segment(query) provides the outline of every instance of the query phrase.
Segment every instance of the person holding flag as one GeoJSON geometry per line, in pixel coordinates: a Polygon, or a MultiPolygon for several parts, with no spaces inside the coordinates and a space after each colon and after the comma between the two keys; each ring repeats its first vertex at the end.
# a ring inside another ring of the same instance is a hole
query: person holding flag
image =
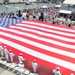
{"type": "Polygon", "coordinates": [[[3,58],[3,50],[2,43],[0,43],[0,54],[3,58]]]}
{"type": "Polygon", "coordinates": [[[12,53],[12,51],[11,49],[9,53],[10,59],[10,61],[13,62],[13,57],[16,55],[12,53]]]}
{"type": "Polygon", "coordinates": [[[18,57],[19,63],[21,63],[26,59],[23,58],[21,52],[20,55],[18,57]]]}
{"type": "Polygon", "coordinates": [[[5,48],[7,47],[5,45],[3,50],[4,50],[5,59],[9,60],[8,55],[9,51],[5,48]]]}
{"type": "Polygon", "coordinates": [[[33,72],[36,73],[37,68],[37,64],[35,59],[32,63],[33,72]]]}

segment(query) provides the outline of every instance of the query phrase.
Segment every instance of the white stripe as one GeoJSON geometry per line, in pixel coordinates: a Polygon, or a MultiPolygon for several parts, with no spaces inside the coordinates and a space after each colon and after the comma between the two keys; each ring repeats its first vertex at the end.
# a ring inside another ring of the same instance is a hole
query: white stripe
{"type": "Polygon", "coordinates": [[[74,30],[71,30],[72,28],[71,29],[61,28],[61,27],[56,27],[56,26],[49,25],[49,26],[45,24],[41,24],[41,23],[30,22],[30,21],[23,21],[22,23],[35,24],[35,25],[41,25],[41,26],[44,26],[50,28],[58,29],[58,30],[64,30],[64,31],[68,31],[68,32],[75,32],[74,30]],[[50,26],[50,27],[49,27],[50,26]]]}
{"type": "Polygon", "coordinates": [[[32,32],[37,33],[41,35],[48,36],[48,37],[57,38],[57,39],[66,41],[71,42],[75,42],[75,40],[71,38],[72,39],[68,38],[65,37],[52,34],[50,34],[42,32],[35,30],[30,29],[22,27],[20,27],[10,26],[10,28],[15,28],[23,30],[32,32]]]}
{"type": "Polygon", "coordinates": [[[17,22],[20,22],[19,18],[18,20],[17,18],[17,22]]]}
{"type": "Polygon", "coordinates": [[[56,58],[43,54],[36,51],[30,50],[32,49],[26,48],[26,47],[13,42],[6,40],[2,38],[0,38],[0,40],[1,42],[6,44],[14,48],[16,48],[16,49],[31,55],[44,60],[58,65],[62,66],[71,70],[75,71],[75,64],[68,62],[65,61],[60,59],[56,58]]]}
{"type": "Polygon", "coordinates": [[[17,26],[24,26],[32,28],[36,28],[40,30],[45,30],[43,31],[51,32],[64,35],[68,36],[75,37],[75,34],[63,32],[55,30],[48,29],[40,27],[38,27],[30,25],[24,24],[26,25],[22,24],[17,24],[17,26]]]}
{"type": "Polygon", "coordinates": [[[12,18],[10,18],[9,23],[9,25],[12,25],[12,18]]]}
{"type": "MultiPolygon", "coordinates": [[[[75,58],[75,53],[69,52],[63,50],[57,49],[53,47],[48,46],[35,42],[24,38],[13,35],[7,33],[1,32],[0,33],[0,34],[6,36],[20,41],[34,46],[41,48],[45,50],[53,52],[59,54],[64,55],[70,57],[75,58]]],[[[75,47],[74,46],[74,48],[75,48],[75,47]]]]}
{"type": "Polygon", "coordinates": [[[4,22],[5,21],[6,17],[3,17],[1,24],[2,26],[4,22]]]}
{"type": "Polygon", "coordinates": [[[17,23],[16,22],[16,19],[14,17],[13,19],[13,24],[17,23]]]}
{"type": "MultiPolygon", "coordinates": [[[[25,32],[17,31],[17,30],[13,30],[13,29],[6,29],[7,31],[9,31],[9,32],[14,32],[14,33],[21,34],[21,35],[24,35],[30,37],[32,36],[32,38],[40,40],[45,41],[45,42],[52,43],[52,44],[58,45],[63,47],[67,47],[67,48],[73,48],[73,47],[70,47],[74,45],[71,45],[71,44],[67,44],[49,39],[41,37],[32,34],[34,34],[26,33],[26,32],[24,33],[25,32]]],[[[1,29],[4,30],[4,28],[1,29]]],[[[74,46],[75,46],[75,45],[74,46]]]]}
{"type": "Polygon", "coordinates": [[[5,23],[4,27],[6,27],[8,24],[9,17],[8,19],[7,17],[5,23]]]}

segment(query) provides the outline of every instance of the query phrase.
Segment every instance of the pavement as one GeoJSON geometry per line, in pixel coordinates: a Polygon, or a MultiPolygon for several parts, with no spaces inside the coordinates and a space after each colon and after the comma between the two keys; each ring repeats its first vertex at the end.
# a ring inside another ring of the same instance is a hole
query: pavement
{"type": "Polygon", "coordinates": [[[28,9],[38,8],[37,7],[39,8],[43,6],[52,7],[56,4],[48,3],[33,3],[30,5],[25,5],[25,3],[20,3],[22,4],[4,4],[0,5],[0,13],[5,12],[15,12],[19,10],[28,9]]]}
{"type": "Polygon", "coordinates": [[[17,75],[9,71],[2,68],[0,68],[0,75],[17,75]]]}

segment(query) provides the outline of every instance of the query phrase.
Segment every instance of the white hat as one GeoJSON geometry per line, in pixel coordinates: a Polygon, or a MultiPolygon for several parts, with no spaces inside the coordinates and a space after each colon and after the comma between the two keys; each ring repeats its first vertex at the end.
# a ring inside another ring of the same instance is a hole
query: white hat
{"type": "Polygon", "coordinates": [[[19,54],[22,55],[22,53],[19,54]]]}
{"type": "Polygon", "coordinates": [[[72,72],[70,75],[74,75],[72,72]]]}
{"type": "Polygon", "coordinates": [[[58,66],[56,69],[60,70],[60,68],[58,66]]]}
{"type": "Polygon", "coordinates": [[[12,51],[11,49],[10,52],[12,51]]]}
{"type": "Polygon", "coordinates": [[[34,61],[36,61],[35,59],[34,61]]]}
{"type": "Polygon", "coordinates": [[[7,47],[5,46],[4,46],[5,48],[7,47]]]}
{"type": "Polygon", "coordinates": [[[23,62],[20,62],[21,65],[23,62]]]}

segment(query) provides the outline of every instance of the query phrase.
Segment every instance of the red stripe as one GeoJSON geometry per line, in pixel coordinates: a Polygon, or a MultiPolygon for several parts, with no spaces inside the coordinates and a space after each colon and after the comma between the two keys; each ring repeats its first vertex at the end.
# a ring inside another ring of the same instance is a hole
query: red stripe
{"type": "MultiPolygon", "coordinates": [[[[61,42],[66,44],[75,45],[75,42],[69,42],[58,38],[57,40],[57,38],[44,35],[42,35],[38,33],[30,31],[27,31],[16,28],[11,28],[9,29],[17,30],[21,32],[29,33],[37,36],[45,38],[50,39],[57,41],[58,39],[58,42],[61,42]]],[[[67,36],[66,38],[68,38],[67,36]]],[[[28,27],[28,29],[29,29],[29,28],[28,27]]],[[[7,30],[7,32],[8,32],[8,31],[7,30]]],[[[74,39],[75,39],[75,38],[74,37],[74,39]]]]}
{"type": "MultiPolygon", "coordinates": [[[[19,44],[24,46],[33,50],[36,50],[38,52],[51,56],[64,60],[74,63],[75,63],[74,58],[72,58],[58,54],[48,51],[42,49],[29,44],[16,40],[13,38],[11,38],[1,35],[2,38],[9,40],[13,42],[15,42],[19,44]]],[[[15,33],[15,35],[16,35],[16,34],[15,33]]]]}
{"type": "MultiPolygon", "coordinates": [[[[40,39],[35,39],[30,36],[30,37],[23,35],[17,34],[13,32],[9,32],[7,31],[1,30],[3,33],[3,31],[9,34],[14,34],[15,36],[19,36],[33,41],[43,44],[48,46],[55,47],[55,48],[65,50],[63,51],[75,52],[75,50],[73,49],[69,49],[71,48],[64,47],[54,44],[43,41],[39,40],[40,39]]],[[[53,38],[52,40],[54,40],[53,38]]],[[[25,31],[25,33],[26,33],[26,32],[25,31]]],[[[31,32],[31,34],[32,34],[32,33],[31,32]]],[[[56,39],[56,41],[57,41],[57,40],[56,39]]],[[[60,42],[61,42],[61,41],[60,40],[60,42]]]]}
{"type": "MultiPolygon", "coordinates": [[[[50,30],[48,31],[42,30],[38,28],[33,28],[25,26],[16,26],[18,27],[27,28],[25,29],[30,29],[42,32],[49,34],[52,34],[64,37],[72,39],[75,39],[75,37],[73,36],[66,35],[61,34],[53,32],[50,32],[50,30]]],[[[74,36],[75,33],[73,34],[74,36]]]]}
{"type": "MultiPolygon", "coordinates": [[[[51,28],[49,28],[49,25],[48,27],[39,25],[38,23],[38,25],[34,24],[23,23],[19,23],[17,26],[20,24],[26,25],[24,24],[28,25],[33,26],[36,26],[42,28],[49,29],[49,30],[53,30],[57,31],[62,32],[73,34],[75,34],[75,32],[71,32],[62,30],[51,28]]],[[[15,24],[15,26],[16,26],[16,25],[15,24]]],[[[50,24],[50,26],[51,26],[51,25],[50,24]]],[[[53,26],[53,25],[52,24],[52,26],[53,26]]],[[[60,26],[60,28],[61,28],[61,27],[60,26]]]]}
{"type": "MultiPolygon", "coordinates": [[[[49,23],[45,22],[38,21],[28,20],[25,22],[33,22],[43,24],[52,26],[57,27],[58,27],[70,30],[75,30],[75,28],[73,28],[65,26],[54,24],[49,23]]],[[[22,21],[21,23],[23,23],[22,21]]],[[[68,30],[68,32],[69,32],[69,31],[68,30]]]]}

